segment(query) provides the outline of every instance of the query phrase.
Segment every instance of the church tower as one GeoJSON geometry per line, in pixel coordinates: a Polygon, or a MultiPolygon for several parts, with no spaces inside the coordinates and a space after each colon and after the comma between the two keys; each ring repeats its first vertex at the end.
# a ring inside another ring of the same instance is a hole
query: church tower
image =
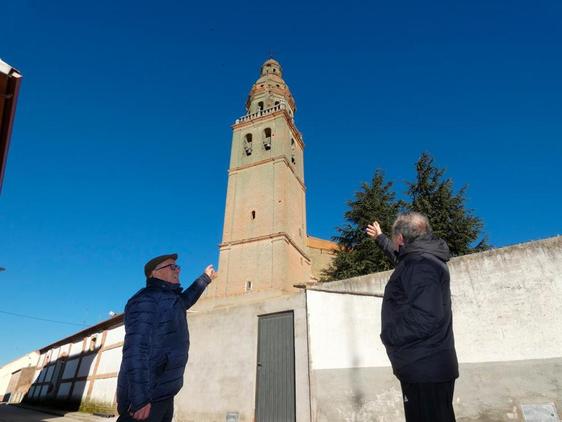
{"type": "Polygon", "coordinates": [[[282,68],[276,60],[269,59],[262,65],[260,77],[253,86],[246,102],[246,114],[234,122],[223,233],[219,259],[219,278],[209,286],[207,297],[220,297],[272,290],[283,291],[294,290],[293,285],[309,282],[311,274],[311,262],[307,252],[306,212],[303,155],[304,144],[300,133],[294,124],[295,102],[287,85],[283,79],[282,68]]]}

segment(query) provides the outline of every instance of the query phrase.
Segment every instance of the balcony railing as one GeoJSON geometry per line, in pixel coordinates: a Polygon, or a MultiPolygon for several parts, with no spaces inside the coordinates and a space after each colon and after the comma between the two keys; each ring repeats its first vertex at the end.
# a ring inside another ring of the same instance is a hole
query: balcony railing
{"type": "Polygon", "coordinates": [[[275,105],[272,107],[250,114],[248,114],[237,119],[236,118],[235,124],[241,123],[244,122],[267,115],[271,114],[278,111],[283,110],[287,108],[286,104],[282,103],[275,105]]]}

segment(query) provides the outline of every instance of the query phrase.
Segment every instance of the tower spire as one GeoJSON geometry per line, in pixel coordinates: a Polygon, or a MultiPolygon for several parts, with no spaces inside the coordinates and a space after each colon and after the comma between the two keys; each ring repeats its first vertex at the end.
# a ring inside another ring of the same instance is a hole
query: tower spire
{"type": "Polygon", "coordinates": [[[251,89],[246,102],[246,112],[250,114],[265,110],[280,104],[285,105],[292,118],[296,110],[296,104],[287,84],[283,78],[283,71],[279,62],[272,58],[264,62],[260,69],[260,76],[251,89]]]}

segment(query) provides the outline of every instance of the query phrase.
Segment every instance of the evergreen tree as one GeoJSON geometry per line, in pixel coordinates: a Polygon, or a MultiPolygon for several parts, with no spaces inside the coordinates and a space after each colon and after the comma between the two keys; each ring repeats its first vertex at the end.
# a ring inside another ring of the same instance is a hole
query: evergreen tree
{"type": "Polygon", "coordinates": [[[423,153],[416,164],[417,177],[415,182],[408,182],[408,193],[412,202],[407,206],[411,210],[425,214],[429,219],[435,235],[446,241],[453,256],[457,256],[489,249],[489,245],[486,236],[481,237],[483,223],[481,219],[473,215],[471,210],[465,208],[465,202],[466,184],[457,193],[453,193],[453,183],[452,179],[444,177],[445,169],[440,169],[434,166],[433,159],[429,154],[423,153]]]}
{"type": "Polygon", "coordinates": [[[340,247],[330,267],[324,271],[323,281],[343,279],[375,272],[387,270],[393,267],[376,244],[365,232],[366,226],[376,219],[379,223],[384,233],[389,233],[393,222],[400,210],[405,205],[400,201],[395,200],[395,193],[391,190],[392,182],[385,182],[382,170],[376,170],[370,184],[365,182],[361,185],[361,190],[355,193],[355,199],[348,201],[349,210],[345,214],[346,224],[337,228],[338,235],[333,237],[340,247]]]}

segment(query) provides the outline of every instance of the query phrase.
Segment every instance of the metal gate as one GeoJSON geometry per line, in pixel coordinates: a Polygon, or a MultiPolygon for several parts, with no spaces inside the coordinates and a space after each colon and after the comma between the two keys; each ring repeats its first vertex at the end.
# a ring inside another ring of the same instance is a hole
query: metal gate
{"type": "Polygon", "coordinates": [[[258,348],[256,394],[256,422],[288,422],[295,421],[295,393],[294,334],[293,311],[259,316],[258,327],[258,348]]]}

